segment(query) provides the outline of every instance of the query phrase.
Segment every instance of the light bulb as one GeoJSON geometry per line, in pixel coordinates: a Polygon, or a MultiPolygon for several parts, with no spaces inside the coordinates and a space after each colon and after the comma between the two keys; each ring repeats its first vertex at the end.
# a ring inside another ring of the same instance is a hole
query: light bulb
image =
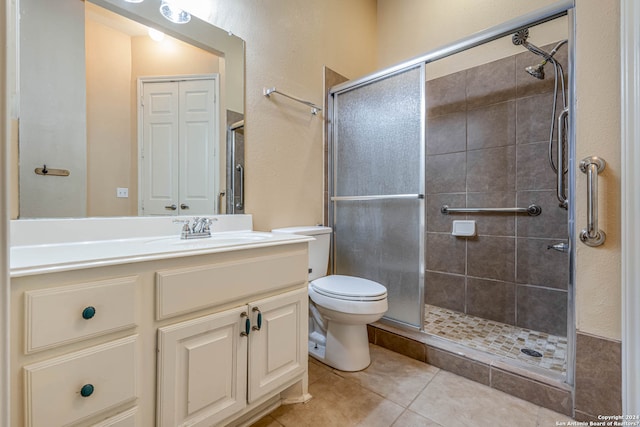
{"type": "Polygon", "coordinates": [[[168,20],[174,23],[181,24],[188,23],[191,19],[191,15],[187,12],[174,5],[172,1],[162,0],[161,4],[160,9],[161,14],[168,20]]]}
{"type": "Polygon", "coordinates": [[[157,42],[161,42],[164,39],[165,35],[164,33],[160,31],[153,28],[148,28],[148,34],[151,39],[157,42]]]}

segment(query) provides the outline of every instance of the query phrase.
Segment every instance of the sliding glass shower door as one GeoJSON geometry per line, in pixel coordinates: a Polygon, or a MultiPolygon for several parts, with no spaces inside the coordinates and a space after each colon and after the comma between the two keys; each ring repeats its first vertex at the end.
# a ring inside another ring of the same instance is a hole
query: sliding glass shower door
{"type": "Polygon", "coordinates": [[[424,231],[424,81],[424,64],[345,87],[332,93],[333,104],[332,127],[329,152],[330,166],[330,222],[334,230],[333,261],[333,273],[358,276],[379,282],[387,287],[389,308],[385,318],[418,328],[422,326],[423,309],[424,231]]]}

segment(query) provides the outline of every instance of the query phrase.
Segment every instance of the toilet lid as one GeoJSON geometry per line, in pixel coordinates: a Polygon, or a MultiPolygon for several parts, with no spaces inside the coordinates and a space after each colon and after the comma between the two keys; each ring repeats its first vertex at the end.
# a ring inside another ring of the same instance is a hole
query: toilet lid
{"type": "Polygon", "coordinates": [[[339,299],[361,301],[367,301],[380,300],[387,297],[387,289],[382,285],[373,281],[357,277],[337,275],[330,275],[314,280],[310,284],[313,290],[328,297],[339,299]]]}

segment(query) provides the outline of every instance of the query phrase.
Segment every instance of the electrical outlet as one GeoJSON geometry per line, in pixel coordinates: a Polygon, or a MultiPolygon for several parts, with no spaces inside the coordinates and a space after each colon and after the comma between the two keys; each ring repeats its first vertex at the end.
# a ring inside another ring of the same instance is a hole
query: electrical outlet
{"type": "Polygon", "coordinates": [[[116,195],[117,198],[128,198],[128,188],[117,188],[116,195]]]}

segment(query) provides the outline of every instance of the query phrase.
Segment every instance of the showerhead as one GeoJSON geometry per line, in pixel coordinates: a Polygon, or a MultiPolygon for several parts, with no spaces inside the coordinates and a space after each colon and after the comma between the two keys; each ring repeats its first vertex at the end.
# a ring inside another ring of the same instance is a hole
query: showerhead
{"type": "Polygon", "coordinates": [[[567,40],[562,40],[548,53],[540,48],[527,41],[529,34],[529,29],[523,29],[513,34],[512,41],[514,45],[522,45],[531,52],[543,58],[543,61],[537,65],[533,66],[529,66],[525,68],[526,72],[538,79],[544,79],[545,75],[544,70],[544,65],[550,61],[555,64],[553,57],[561,46],[567,42],[567,40]]]}
{"type": "Polygon", "coordinates": [[[529,66],[525,68],[525,71],[534,77],[541,80],[545,78],[544,67],[544,66],[547,61],[546,60],[541,63],[535,66],[529,66]]]}

